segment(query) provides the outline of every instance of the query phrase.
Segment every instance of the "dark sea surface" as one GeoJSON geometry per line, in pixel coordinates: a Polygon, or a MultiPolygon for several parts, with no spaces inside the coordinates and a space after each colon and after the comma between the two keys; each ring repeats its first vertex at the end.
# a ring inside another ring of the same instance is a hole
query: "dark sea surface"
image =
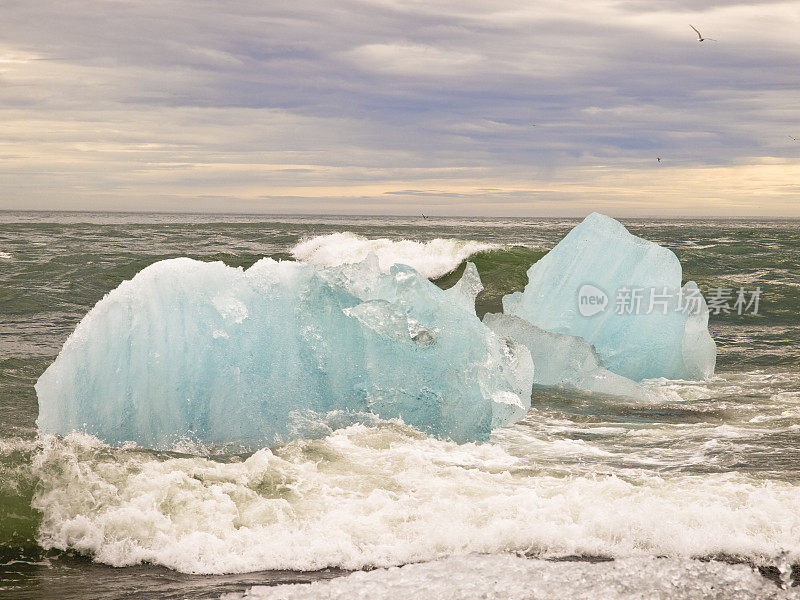
{"type": "MultiPolygon", "coordinates": [[[[0,598],[214,598],[255,585],[327,579],[351,570],[430,560],[451,554],[515,552],[535,557],[581,556],[721,557],[780,571],[782,562],[800,560],[800,220],[622,220],[632,233],[672,249],[683,264],[684,281],[695,280],[703,292],[716,288],[761,290],[758,313],[711,315],[710,330],[718,349],[716,378],[705,382],[648,382],[661,400],[644,405],[561,390],[534,390],[532,410],[521,424],[495,432],[489,444],[462,446],[424,438],[409,428],[384,426],[340,430],[327,439],[302,441],[268,451],[273,462],[258,467],[261,455],[208,458],[179,449],[171,453],[105,446],[82,437],[44,439],[36,435],[38,408],[34,385],[83,316],[109,291],[155,261],[182,256],[247,268],[265,256],[289,261],[298,242],[349,231],[356,246],[362,238],[425,242],[436,239],[486,244],[469,258],[477,266],[485,288],[476,301],[478,314],[501,311],[501,296],[526,286],[526,271],[578,223],[578,219],[352,217],[0,212],[0,598]],[[307,480],[307,494],[267,509],[259,498],[240,499],[255,467],[272,476],[307,480]],[[163,507],[139,506],[145,476],[166,489],[177,486],[167,521],[163,507]],[[240,526],[214,528],[214,517],[231,508],[250,517],[247,537],[240,526]],[[191,548],[199,543],[194,527],[213,539],[214,555],[198,558],[191,548]],[[302,529],[305,543],[283,554],[273,549],[302,529]],[[395,503],[378,510],[364,499],[387,493],[395,503]],[[323,503],[331,488],[344,492],[341,507],[323,503]],[[348,472],[368,473],[358,486],[341,478],[348,472]],[[366,522],[372,534],[351,534],[357,522],[366,522]],[[198,489],[177,480],[189,472],[198,489]],[[437,524],[450,533],[427,535],[437,524]]],[[[450,271],[434,281],[444,288],[456,283],[465,265],[454,252],[450,271]]]]}

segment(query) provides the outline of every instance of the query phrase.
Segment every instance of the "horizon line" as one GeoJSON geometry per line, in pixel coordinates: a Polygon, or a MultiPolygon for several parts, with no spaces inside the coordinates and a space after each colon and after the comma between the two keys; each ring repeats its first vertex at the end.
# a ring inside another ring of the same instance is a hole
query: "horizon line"
{"type": "MultiPolygon", "coordinates": [[[[19,213],[30,214],[42,213],[79,214],[157,215],[264,217],[298,217],[305,216],[328,217],[356,217],[421,218],[421,213],[350,213],[328,212],[265,212],[211,211],[197,211],[109,209],[102,210],[94,209],[24,209],[0,208],[0,213],[19,213]]],[[[800,220],[800,216],[776,215],[771,216],[757,215],[699,215],[683,216],[652,213],[650,214],[609,216],[625,219],[649,219],[704,220],[800,220]]],[[[598,210],[592,210],[583,215],[554,214],[503,215],[493,214],[449,214],[443,215],[427,214],[425,218],[448,219],[483,219],[487,218],[506,219],[582,219],[594,212],[605,213],[598,210]]]]}

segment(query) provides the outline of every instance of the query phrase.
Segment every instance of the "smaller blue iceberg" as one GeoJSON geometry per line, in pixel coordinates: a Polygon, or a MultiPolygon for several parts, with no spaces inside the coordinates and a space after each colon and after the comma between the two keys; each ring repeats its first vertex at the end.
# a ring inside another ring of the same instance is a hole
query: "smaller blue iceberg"
{"type": "Polygon", "coordinates": [[[650,378],[684,379],[703,379],[713,375],[716,359],[716,346],[708,331],[708,308],[694,281],[681,286],[682,272],[680,262],[671,250],[630,234],[620,222],[593,212],[546,255],[528,270],[529,281],[524,291],[503,297],[504,314],[519,317],[538,328],[549,332],[582,338],[593,346],[603,368],[634,381],[650,378]]]}
{"type": "Polygon", "coordinates": [[[247,448],[271,445],[304,435],[314,415],[372,413],[382,418],[400,418],[422,431],[460,442],[487,439],[492,428],[518,421],[529,410],[533,367],[527,347],[494,335],[475,315],[474,300],[482,285],[472,264],[456,287],[443,291],[409,267],[396,265],[384,274],[373,257],[358,264],[327,268],[309,264],[263,259],[247,270],[182,258],[155,263],[108,294],[88,313],[36,385],[40,408],[38,426],[42,432],[63,434],[81,429],[110,444],[131,441],[150,448],[169,448],[186,439],[216,446],[231,444],[247,448]]]}

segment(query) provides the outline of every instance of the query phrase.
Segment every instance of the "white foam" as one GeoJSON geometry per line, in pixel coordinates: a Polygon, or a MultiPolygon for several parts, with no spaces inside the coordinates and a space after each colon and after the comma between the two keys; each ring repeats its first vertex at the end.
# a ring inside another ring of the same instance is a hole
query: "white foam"
{"type": "Polygon", "coordinates": [[[762,600],[799,597],[797,591],[780,589],[749,566],[676,559],[636,558],[594,564],[585,562],[550,562],[511,555],[477,556],[472,555],[369,572],[358,572],[345,577],[303,585],[256,586],[243,593],[224,594],[221,600],[350,600],[356,598],[368,598],[372,600],[394,600],[398,598],[424,598],[428,600],[472,600],[478,598],[489,600],[528,599],[617,600],[687,598],[713,598],[717,600],[755,598],[762,600]]]}
{"type": "Polygon", "coordinates": [[[4,252],[0,251],[0,260],[10,260],[13,258],[11,254],[9,253],[4,252]]]}
{"type": "Polygon", "coordinates": [[[537,556],[598,555],[621,557],[654,556],[685,557],[731,554],[767,563],[782,550],[793,563],[800,559],[800,487],[784,482],[754,479],[739,473],[660,476],[630,469],[619,475],[554,468],[536,468],[493,443],[458,445],[429,438],[395,422],[372,426],[354,425],[318,440],[299,440],[272,451],[264,449],[240,462],[217,462],[206,458],[157,456],[138,449],[108,448],[89,436],[73,433],[62,441],[45,436],[33,465],[40,482],[32,505],[42,513],[39,540],[44,548],[75,549],[116,567],[147,561],[184,572],[222,573],[277,569],[313,570],[331,566],[349,569],[404,564],[472,553],[526,552],[537,556]]]}
{"type": "Polygon", "coordinates": [[[426,242],[410,241],[412,240],[370,239],[349,232],[344,232],[314,237],[297,244],[292,250],[293,257],[299,260],[327,266],[335,266],[363,261],[369,254],[376,254],[382,270],[386,271],[394,264],[404,264],[412,267],[425,277],[433,279],[443,276],[457,268],[461,263],[475,253],[500,248],[497,245],[479,242],[437,238],[426,242]]]}

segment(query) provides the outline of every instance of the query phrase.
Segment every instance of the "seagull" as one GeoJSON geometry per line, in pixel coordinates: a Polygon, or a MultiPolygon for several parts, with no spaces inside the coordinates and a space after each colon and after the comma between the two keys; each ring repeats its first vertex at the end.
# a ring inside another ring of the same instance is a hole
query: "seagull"
{"type": "Polygon", "coordinates": [[[717,40],[710,38],[704,38],[700,32],[693,26],[690,23],[690,27],[697,33],[699,39],[698,40],[699,42],[708,41],[717,41],[717,40]]]}
{"type": "Polygon", "coordinates": [[[661,156],[657,157],[657,160],[660,164],[661,160],[661,157],[659,157],[661,156]]]}
{"type": "Polygon", "coordinates": [[[429,219],[427,218],[429,217],[421,213],[422,218],[425,220],[429,219]]]}
{"type": "Polygon", "coordinates": [[[795,137],[791,135],[787,136],[794,141],[800,141],[800,138],[795,137]]]}

